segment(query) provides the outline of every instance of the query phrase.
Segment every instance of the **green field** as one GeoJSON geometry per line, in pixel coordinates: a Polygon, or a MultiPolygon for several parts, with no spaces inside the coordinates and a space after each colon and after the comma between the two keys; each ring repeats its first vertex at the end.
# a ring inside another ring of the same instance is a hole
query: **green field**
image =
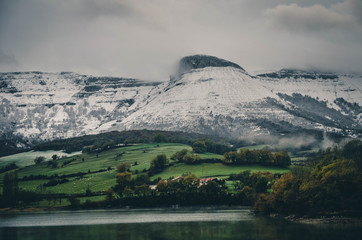
{"type": "MultiPolygon", "coordinates": [[[[45,188],[44,192],[51,193],[66,193],[70,194],[83,193],[89,188],[93,192],[97,192],[104,191],[116,184],[116,168],[119,164],[124,163],[128,164],[133,175],[141,174],[149,169],[152,158],[160,154],[166,154],[169,159],[176,152],[185,149],[192,150],[190,146],[182,144],[172,143],[161,143],[159,144],[147,144],[122,147],[104,151],[100,153],[80,154],[56,160],[59,165],[55,168],[50,167],[47,162],[42,163],[38,165],[32,165],[24,167],[18,170],[18,174],[19,180],[25,176],[35,175],[43,175],[50,176],[57,174],[60,176],[82,172],[87,174],[80,177],[67,177],[68,182],[45,188]],[[96,172],[100,170],[106,170],[108,171],[96,172]]],[[[199,177],[204,177],[217,176],[225,178],[231,174],[235,174],[248,169],[252,172],[259,171],[269,171],[275,173],[283,173],[288,171],[288,169],[258,166],[236,166],[226,165],[219,163],[206,163],[191,165],[170,161],[171,166],[167,168],[162,172],[151,177],[151,179],[161,178],[166,179],[179,176],[183,174],[192,173],[199,177]]],[[[20,181],[18,186],[23,189],[34,191],[50,180],[42,179],[43,180],[20,181]]],[[[15,156],[9,156],[9,160],[13,157],[14,161],[18,161],[30,162],[37,156],[46,156],[45,152],[30,152],[15,156]]],[[[221,155],[209,153],[200,154],[200,159],[222,159],[221,155]]],[[[53,151],[48,155],[56,154],[61,155],[53,151]]],[[[0,174],[1,183],[4,174],[0,174]]]]}
{"type": "Polygon", "coordinates": [[[159,177],[163,179],[167,179],[171,177],[176,177],[185,174],[191,173],[195,174],[197,178],[206,177],[227,177],[231,174],[237,174],[243,171],[249,170],[252,172],[262,171],[264,172],[268,171],[274,173],[283,173],[288,172],[288,169],[282,168],[271,167],[267,167],[255,165],[240,166],[230,165],[225,165],[221,163],[205,163],[194,165],[187,165],[182,163],[178,163],[173,166],[163,171],[163,172],[152,177],[152,179],[159,177]]]}
{"type": "Polygon", "coordinates": [[[62,151],[56,151],[51,150],[47,151],[33,151],[15,154],[10,156],[0,157],[0,168],[7,165],[11,163],[14,163],[20,167],[23,167],[27,166],[35,164],[34,163],[34,159],[37,157],[42,156],[46,158],[48,160],[50,160],[53,155],[55,154],[59,156],[59,157],[64,156],[71,156],[75,155],[80,154],[80,152],[76,152],[69,154],[66,153],[62,151]]]}

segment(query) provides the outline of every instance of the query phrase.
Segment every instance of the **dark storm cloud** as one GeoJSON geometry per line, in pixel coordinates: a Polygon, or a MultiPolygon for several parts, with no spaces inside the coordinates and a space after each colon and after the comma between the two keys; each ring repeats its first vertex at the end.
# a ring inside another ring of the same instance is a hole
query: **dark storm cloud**
{"type": "Polygon", "coordinates": [[[343,12],[343,13],[352,15],[353,16],[358,20],[361,25],[362,25],[362,1],[360,0],[345,0],[344,2],[338,3],[334,5],[334,9],[337,11],[343,12]]]}
{"type": "MultiPolygon", "coordinates": [[[[101,16],[106,15],[119,17],[122,16],[130,16],[133,12],[133,11],[130,6],[126,4],[121,1],[109,0],[104,0],[100,1],[94,0],[77,0],[73,2],[75,3],[74,7],[76,13],[79,9],[80,14],[87,17],[92,18],[101,16]]],[[[69,4],[68,7],[69,9],[69,4]]]]}
{"type": "Polygon", "coordinates": [[[325,7],[321,5],[315,5],[308,7],[302,7],[296,4],[292,4],[288,5],[280,5],[274,8],[268,9],[265,11],[265,15],[275,24],[279,26],[284,27],[291,31],[298,31],[302,30],[309,31],[325,31],[332,30],[360,30],[358,23],[354,17],[350,15],[341,14],[325,7]]]}
{"type": "MultiPolygon", "coordinates": [[[[362,61],[361,38],[361,0],[320,0],[316,6],[313,0],[301,0],[294,4],[289,0],[272,1],[268,0],[182,0],[50,0],[0,0],[0,49],[9,56],[15,56],[18,62],[17,70],[72,71],[88,74],[123,76],[157,80],[166,80],[172,72],[172,68],[181,57],[192,54],[208,54],[234,61],[249,71],[277,69],[283,67],[309,67],[349,71],[361,71],[359,66],[362,61]]],[[[7,71],[3,66],[0,71],[7,71]]]]}
{"type": "Polygon", "coordinates": [[[358,18],[362,25],[362,1],[358,0],[353,0],[351,4],[351,8],[354,15],[358,18]]]}
{"type": "Polygon", "coordinates": [[[0,67],[6,65],[4,66],[11,65],[17,65],[17,61],[16,61],[15,57],[11,56],[7,54],[3,51],[0,48],[0,67]]]}

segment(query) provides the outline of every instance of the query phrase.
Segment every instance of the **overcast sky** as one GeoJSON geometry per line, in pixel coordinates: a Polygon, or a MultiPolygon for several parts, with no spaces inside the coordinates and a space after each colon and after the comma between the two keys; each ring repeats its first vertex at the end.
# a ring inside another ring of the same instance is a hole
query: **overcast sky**
{"type": "Polygon", "coordinates": [[[177,62],[181,57],[194,54],[204,54],[216,56],[235,62],[251,73],[286,68],[319,69],[324,70],[362,73],[362,0],[322,0],[318,1],[304,0],[293,1],[283,0],[95,0],[0,0],[0,71],[22,71],[35,70],[52,72],[71,71],[86,74],[131,77],[149,80],[167,80],[177,62]]]}

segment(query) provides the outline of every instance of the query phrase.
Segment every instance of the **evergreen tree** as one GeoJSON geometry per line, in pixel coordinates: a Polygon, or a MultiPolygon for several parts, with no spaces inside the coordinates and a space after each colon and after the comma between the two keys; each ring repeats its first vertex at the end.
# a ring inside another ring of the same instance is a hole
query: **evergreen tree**
{"type": "Polygon", "coordinates": [[[18,199],[19,188],[18,185],[18,176],[17,171],[11,171],[13,172],[6,173],[3,180],[3,198],[6,205],[11,206],[9,205],[14,205],[17,203],[18,199]]]}

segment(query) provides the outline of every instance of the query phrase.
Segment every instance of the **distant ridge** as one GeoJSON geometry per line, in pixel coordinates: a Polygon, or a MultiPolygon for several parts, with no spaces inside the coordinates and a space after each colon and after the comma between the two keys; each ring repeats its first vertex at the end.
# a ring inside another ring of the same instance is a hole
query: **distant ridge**
{"type": "Polygon", "coordinates": [[[317,71],[310,71],[295,69],[282,69],[280,70],[275,72],[259,74],[260,75],[256,75],[260,77],[275,78],[292,78],[297,79],[301,78],[310,79],[319,79],[317,78],[324,79],[338,79],[339,77],[337,74],[333,73],[317,71]]]}

